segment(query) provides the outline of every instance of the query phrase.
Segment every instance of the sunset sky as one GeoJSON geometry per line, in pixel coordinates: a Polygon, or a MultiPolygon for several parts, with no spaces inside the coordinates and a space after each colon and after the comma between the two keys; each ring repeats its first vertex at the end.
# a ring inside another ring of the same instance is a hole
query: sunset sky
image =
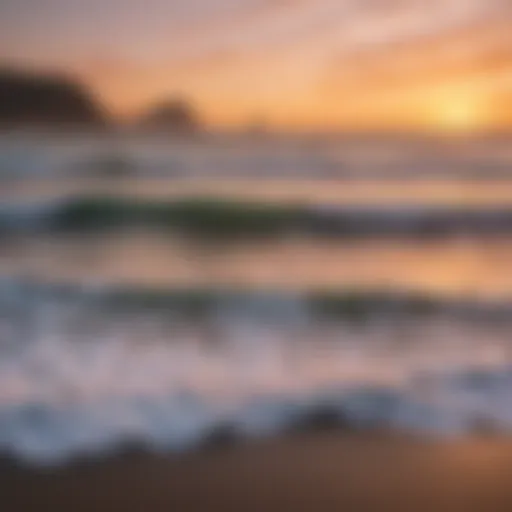
{"type": "Polygon", "coordinates": [[[4,63],[71,72],[84,80],[117,117],[131,118],[156,101],[176,94],[192,99],[210,124],[226,126],[243,125],[257,119],[282,128],[350,127],[354,128],[411,127],[461,131],[512,124],[512,0],[1,0],[0,5],[0,60],[4,63]]]}

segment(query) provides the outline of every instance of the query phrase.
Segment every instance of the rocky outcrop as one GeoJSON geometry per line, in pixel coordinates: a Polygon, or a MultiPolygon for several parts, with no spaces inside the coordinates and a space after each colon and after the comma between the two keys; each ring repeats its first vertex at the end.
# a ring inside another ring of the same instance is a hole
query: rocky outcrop
{"type": "Polygon", "coordinates": [[[51,126],[101,127],[105,125],[107,121],[102,110],[89,93],[82,85],[64,76],[45,74],[40,74],[10,69],[0,69],[0,127],[51,126]]]}
{"type": "Polygon", "coordinates": [[[180,99],[172,99],[158,104],[149,110],[140,120],[139,127],[145,130],[168,132],[182,134],[188,134],[197,132],[200,128],[200,122],[197,113],[189,103],[180,99]]]}

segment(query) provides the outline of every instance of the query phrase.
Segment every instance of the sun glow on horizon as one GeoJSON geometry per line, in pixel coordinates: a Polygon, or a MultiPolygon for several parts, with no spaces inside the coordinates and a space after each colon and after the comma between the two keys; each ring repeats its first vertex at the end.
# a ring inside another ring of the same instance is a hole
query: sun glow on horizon
{"type": "Polygon", "coordinates": [[[447,133],[465,133],[477,131],[485,128],[487,124],[485,110],[482,104],[474,98],[463,95],[458,95],[454,94],[441,100],[433,108],[433,123],[437,129],[447,133]]]}

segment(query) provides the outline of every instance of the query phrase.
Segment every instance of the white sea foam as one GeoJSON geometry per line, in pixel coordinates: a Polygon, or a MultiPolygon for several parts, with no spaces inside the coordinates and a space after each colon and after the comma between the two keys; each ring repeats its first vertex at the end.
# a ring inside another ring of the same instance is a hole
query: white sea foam
{"type": "Polygon", "coordinates": [[[234,435],[245,437],[271,435],[292,427],[319,408],[337,412],[351,428],[386,427],[432,434],[454,435],[477,429],[512,431],[512,369],[510,358],[510,324],[498,326],[465,318],[396,318],[394,323],[375,319],[359,325],[340,319],[323,320],[310,315],[299,300],[263,298],[238,303],[222,302],[208,316],[199,320],[167,311],[115,311],[99,306],[97,302],[60,295],[43,297],[11,290],[2,301],[0,381],[0,447],[32,463],[49,464],[62,462],[79,454],[106,453],[128,441],[138,442],[153,450],[183,450],[199,444],[218,428],[228,425],[234,435]]]}

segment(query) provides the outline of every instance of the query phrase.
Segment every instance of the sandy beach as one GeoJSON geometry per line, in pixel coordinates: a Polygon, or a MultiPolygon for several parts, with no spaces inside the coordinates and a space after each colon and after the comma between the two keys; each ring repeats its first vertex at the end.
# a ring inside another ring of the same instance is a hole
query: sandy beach
{"type": "Polygon", "coordinates": [[[6,512],[55,511],[95,512],[226,511],[374,511],[391,510],[444,512],[512,510],[512,441],[494,438],[464,439],[452,441],[440,441],[406,438],[386,434],[322,432],[293,435],[280,439],[262,440],[232,447],[218,447],[180,456],[159,456],[144,454],[132,454],[101,461],[81,462],[65,468],[42,471],[17,467],[4,462],[0,475],[0,508],[6,512]]]}

